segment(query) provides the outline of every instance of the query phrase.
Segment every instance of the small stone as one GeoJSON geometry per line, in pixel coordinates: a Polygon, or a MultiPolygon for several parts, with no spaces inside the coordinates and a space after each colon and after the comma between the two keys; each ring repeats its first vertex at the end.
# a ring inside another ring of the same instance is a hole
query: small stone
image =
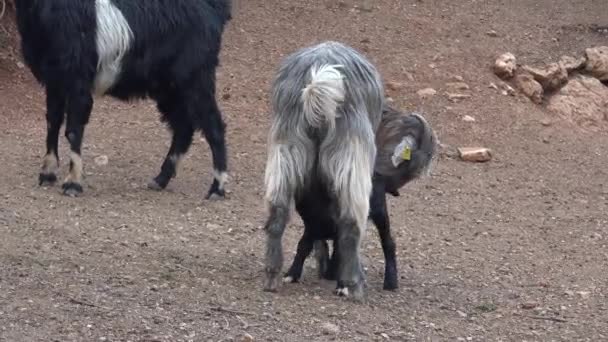
{"type": "Polygon", "coordinates": [[[437,91],[435,89],[431,88],[426,88],[419,90],[417,93],[418,96],[424,99],[425,98],[431,97],[435,95],[436,95],[437,91]]]}
{"type": "Polygon", "coordinates": [[[541,84],[535,80],[533,76],[527,73],[523,73],[516,76],[515,79],[516,86],[520,89],[521,92],[531,99],[534,103],[538,104],[542,103],[543,99],[543,88],[541,84]]]}
{"type": "Polygon", "coordinates": [[[390,338],[388,334],[384,333],[380,333],[380,336],[386,340],[390,340],[390,338]]]}
{"type": "Polygon", "coordinates": [[[521,304],[522,309],[528,310],[533,309],[537,307],[538,307],[538,303],[532,302],[526,302],[521,304]]]}
{"type": "Polygon", "coordinates": [[[498,57],[493,67],[494,73],[501,78],[512,78],[517,67],[516,64],[516,60],[515,56],[511,53],[505,53],[498,57]]]}
{"type": "Polygon", "coordinates": [[[109,160],[108,156],[104,155],[101,155],[94,158],[94,160],[95,164],[99,166],[104,166],[108,164],[109,160]]]}
{"type": "Polygon", "coordinates": [[[253,342],[254,340],[253,336],[247,333],[246,333],[241,337],[240,341],[243,342],[253,342]]]}
{"type": "Polygon", "coordinates": [[[487,34],[487,35],[491,37],[497,37],[498,35],[498,34],[495,30],[491,30],[485,33],[487,34]]]}
{"type": "Polygon", "coordinates": [[[585,299],[589,298],[589,297],[591,293],[590,291],[578,291],[577,294],[582,297],[581,298],[585,299]]]}
{"type": "Polygon", "coordinates": [[[404,84],[399,82],[391,81],[390,81],[386,83],[387,90],[388,89],[392,91],[397,91],[401,90],[404,86],[404,84]]]}
{"type": "Polygon", "coordinates": [[[445,84],[448,88],[456,90],[469,90],[470,88],[467,83],[461,82],[449,82],[445,84]]]}
{"type": "Polygon", "coordinates": [[[468,94],[452,93],[446,93],[450,101],[455,102],[465,99],[469,98],[472,96],[468,94]]]}
{"type": "Polygon", "coordinates": [[[476,120],[475,118],[469,115],[465,115],[462,119],[463,121],[468,122],[475,122],[476,120]]]}
{"type": "Polygon", "coordinates": [[[515,96],[516,92],[515,89],[508,84],[507,83],[503,83],[502,85],[503,89],[503,95],[515,96]]]}
{"type": "Polygon", "coordinates": [[[489,89],[490,88],[497,90],[499,89],[498,87],[495,83],[491,82],[489,85],[489,89]]]}
{"type": "Polygon", "coordinates": [[[539,82],[542,86],[544,90],[549,91],[556,90],[560,88],[568,82],[568,72],[563,66],[558,63],[551,63],[544,67],[540,68],[536,68],[528,66],[523,66],[522,69],[526,71],[533,76],[535,80],[539,82]]]}
{"type": "Polygon", "coordinates": [[[486,162],[492,159],[492,153],[490,149],[481,147],[462,147],[457,149],[460,157],[463,161],[476,162],[486,162]]]}
{"type": "Polygon", "coordinates": [[[25,68],[25,65],[21,62],[17,62],[16,64],[19,69],[21,69],[25,68]]]}
{"type": "Polygon", "coordinates": [[[541,125],[545,126],[547,127],[552,125],[552,121],[549,119],[545,119],[541,120],[541,125]]]}
{"type": "Polygon", "coordinates": [[[332,323],[326,322],[321,325],[321,329],[324,335],[334,335],[339,333],[340,332],[340,328],[336,325],[332,323]]]}
{"type": "Polygon", "coordinates": [[[588,73],[601,81],[608,81],[608,46],[600,46],[602,47],[589,48],[585,50],[585,54],[587,62],[585,68],[588,73]]]}
{"type": "Polygon", "coordinates": [[[457,311],[458,315],[463,318],[466,318],[468,316],[465,312],[458,310],[457,311]]]}
{"type": "Polygon", "coordinates": [[[586,58],[582,57],[578,59],[570,56],[562,56],[559,62],[560,66],[564,68],[568,72],[572,72],[572,71],[580,69],[584,67],[586,62],[586,58]]]}

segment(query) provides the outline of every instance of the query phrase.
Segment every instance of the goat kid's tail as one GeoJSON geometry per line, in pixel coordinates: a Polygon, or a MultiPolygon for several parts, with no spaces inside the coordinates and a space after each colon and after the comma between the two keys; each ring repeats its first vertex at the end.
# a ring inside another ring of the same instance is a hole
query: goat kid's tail
{"type": "Polygon", "coordinates": [[[338,69],[342,65],[327,65],[316,66],[311,69],[311,81],[303,90],[301,96],[301,100],[303,104],[303,111],[306,121],[313,127],[319,128],[326,122],[330,128],[335,127],[335,121],[338,114],[338,108],[345,98],[345,92],[343,76],[338,69]]]}

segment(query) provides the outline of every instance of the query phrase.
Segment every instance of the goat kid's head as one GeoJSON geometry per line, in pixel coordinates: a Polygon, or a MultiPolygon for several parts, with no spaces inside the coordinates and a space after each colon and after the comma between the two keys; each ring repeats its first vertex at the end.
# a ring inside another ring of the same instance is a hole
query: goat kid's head
{"type": "Polygon", "coordinates": [[[377,157],[375,168],[376,176],[383,178],[387,192],[397,196],[399,189],[409,182],[425,175],[430,175],[431,165],[437,154],[437,139],[433,130],[425,118],[417,113],[405,114],[389,106],[385,106],[383,110],[382,119],[376,134],[377,157]]]}

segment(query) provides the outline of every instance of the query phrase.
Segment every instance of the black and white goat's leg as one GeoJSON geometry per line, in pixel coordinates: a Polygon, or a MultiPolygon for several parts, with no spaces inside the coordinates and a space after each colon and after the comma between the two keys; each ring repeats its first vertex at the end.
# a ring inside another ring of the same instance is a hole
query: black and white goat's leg
{"type": "Polygon", "coordinates": [[[226,126],[222,118],[221,113],[218,108],[215,98],[210,98],[208,104],[209,109],[204,118],[202,127],[203,133],[210,147],[212,154],[214,173],[213,171],[214,179],[205,197],[206,199],[210,199],[214,195],[221,198],[225,197],[225,185],[228,179],[227,168],[227,152],[225,140],[225,130],[226,126]]]}
{"type": "Polygon", "coordinates": [[[225,196],[225,185],[228,180],[227,165],[227,151],[225,139],[225,133],[226,125],[222,118],[222,114],[218,106],[215,96],[215,75],[211,72],[205,72],[201,79],[200,94],[194,95],[199,97],[201,126],[204,136],[211,150],[213,165],[213,173],[214,179],[204,199],[209,199],[214,195],[224,199],[225,196]]]}
{"type": "Polygon", "coordinates": [[[70,144],[70,156],[69,173],[62,186],[64,195],[73,196],[77,196],[83,192],[82,182],[83,174],[83,165],[81,153],[82,144],[85,128],[89,120],[93,105],[93,99],[88,87],[81,86],[79,87],[75,86],[69,95],[67,102],[67,118],[65,135],[70,144]]]}
{"type": "Polygon", "coordinates": [[[398,275],[396,257],[396,245],[390,231],[390,224],[386,201],[385,186],[380,182],[375,180],[370,203],[370,216],[377,229],[380,238],[385,260],[384,282],[383,287],[386,290],[394,290],[398,288],[398,275]]]}
{"type": "Polygon", "coordinates": [[[46,88],[46,106],[47,110],[46,117],[47,125],[46,148],[46,153],[43,160],[42,170],[39,175],[39,185],[43,185],[47,184],[52,185],[57,181],[57,171],[59,166],[58,143],[60,129],[64,120],[66,101],[65,94],[53,87],[46,88]]]}
{"type": "Polygon", "coordinates": [[[160,190],[165,189],[171,179],[175,177],[179,163],[188,150],[191,145],[194,132],[192,124],[178,117],[178,113],[174,112],[167,116],[172,133],[172,141],[168,152],[162,164],[160,172],[148,185],[149,189],[160,190]]]}
{"type": "Polygon", "coordinates": [[[298,282],[300,279],[303,271],[303,267],[306,259],[310,254],[313,248],[314,240],[305,232],[304,234],[298,243],[297,248],[296,254],[293,261],[291,266],[285,275],[283,279],[283,283],[291,283],[298,282]]]}

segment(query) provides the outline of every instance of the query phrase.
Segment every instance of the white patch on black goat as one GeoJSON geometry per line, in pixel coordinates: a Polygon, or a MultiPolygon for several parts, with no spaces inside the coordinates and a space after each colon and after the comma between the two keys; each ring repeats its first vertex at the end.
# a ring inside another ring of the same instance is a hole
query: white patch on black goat
{"type": "Polygon", "coordinates": [[[119,77],[121,70],[122,60],[128,50],[133,39],[133,33],[126,19],[119,9],[113,4],[111,0],[95,0],[97,31],[96,43],[98,55],[97,72],[94,88],[96,95],[102,95],[115,84],[119,77]]]}

